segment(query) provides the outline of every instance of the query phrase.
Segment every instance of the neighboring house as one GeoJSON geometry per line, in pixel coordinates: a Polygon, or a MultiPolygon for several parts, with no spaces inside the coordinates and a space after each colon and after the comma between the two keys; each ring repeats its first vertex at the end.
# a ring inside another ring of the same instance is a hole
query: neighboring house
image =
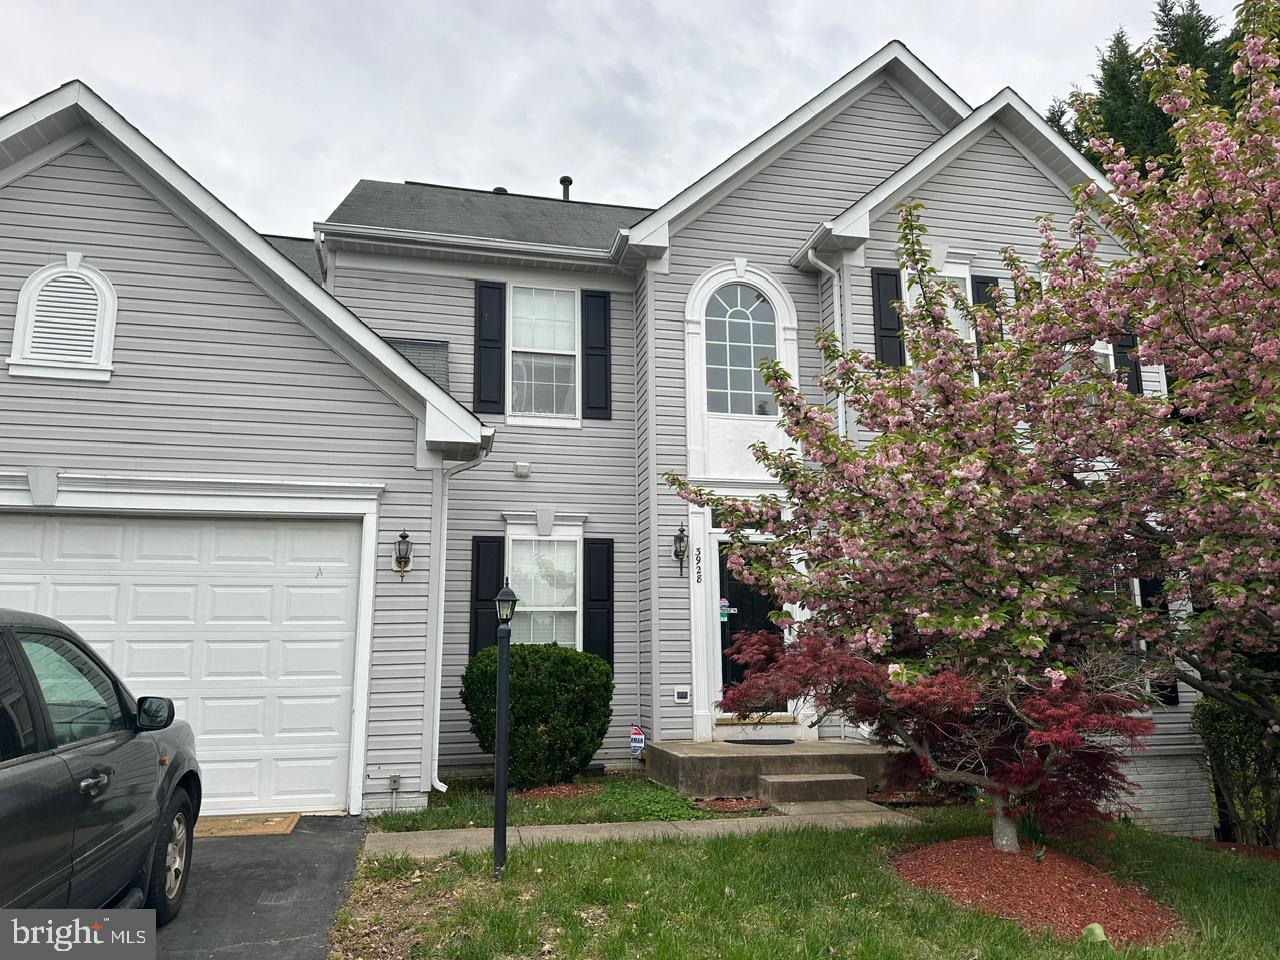
{"type": "MultiPolygon", "coordinates": [[[[762,355],[775,355],[814,393],[819,327],[891,363],[903,359],[892,301],[901,297],[894,205],[908,196],[924,202],[934,263],[978,297],[1005,275],[998,252],[1007,244],[1034,258],[1037,214],[1071,215],[1070,188],[1096,174],[1011,90],[973,110],[901,44],[893,42],[662,206],[652,210],[587,203],[560,199],[420,184],[361,181],[309,238],[258,237],[86,88],[73,83],[0,120],[0,351],[14,331],[0,440],[0,601],[70,620],[143,692],[174,691],[197,728],[216,810],[383,807],[397,777],[401,804],[422,803],[440,776],[485,763],[456,692],[470,653],[494,641],[493,595],[508,575],[521,598],[515,638],[577,646],[608,658],[615,670],[614,720],[599,759],[623,762],[633,721],[653,740],[857,736],[856,729],[782,708],[766,728],[740,726],[713,706],[734,668],[721,654],[727,635],[763,619],[770,604],[726,575],[715,518],[672,495],[662,476],[670,470],[722,491],[747,494],[773,489],[746,449],[753,440],[781,441],[770,396],[753,368],[762,355]],[[413,567],[402,580],[392,566],[393,543],[403,528],[414,542],[413,567]]],[[[1145,821],[1184,833],[1210,833],[1209,798],[1183,686],[1134,770],[1145,821]]],[[[1112,360],[1130,369],[1132,389],[1162,390],[1160,371],[1134,369],[1122,347],[1112,360]]]]}

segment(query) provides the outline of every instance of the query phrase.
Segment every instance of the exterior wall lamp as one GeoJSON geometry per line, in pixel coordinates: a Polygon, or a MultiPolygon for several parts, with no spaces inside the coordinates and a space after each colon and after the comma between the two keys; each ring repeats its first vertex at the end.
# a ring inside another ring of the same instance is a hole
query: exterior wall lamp
{"type": "Polygon", "coordinates": [[[688,536],[685,525],[682,521],[680,526],[674,537],[673,544],[673,557],[679,562],[680,574],[684,575],[684,563],[687,556],[688,546],[688,536]]]}
{"type": "Polygon", "coordinates": [[[403,530],[394,544],[393,565],[403,581],[407,572],[411,569],[413,550],[414,545],[406,531],[403,530]]]}
{"type": "Polygon", "coordinates": [[[498,621],[497,634],[497,653],[495,747],[495,773],[494,784],[495,796],[493,862],[493,876],[496,881],[503,877],[507,856],[507,792],[509,720],[509,686],[511,621],[520,598],[510,589],[509,580],[504,580],[504,585],[494,599],[498,621]]]}

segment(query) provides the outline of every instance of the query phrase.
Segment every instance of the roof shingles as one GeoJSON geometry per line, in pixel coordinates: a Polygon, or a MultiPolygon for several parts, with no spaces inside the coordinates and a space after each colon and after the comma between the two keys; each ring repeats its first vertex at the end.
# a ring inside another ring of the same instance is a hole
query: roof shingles
{"type": "Polygon", "coordinates": [[[618,230],[629,227],[652,211],[646,208],[628,207],[425,184],[360,180],[326,221],[333,225],[355,225],[463,237],[600,250],[611,248],[618,230]]]}

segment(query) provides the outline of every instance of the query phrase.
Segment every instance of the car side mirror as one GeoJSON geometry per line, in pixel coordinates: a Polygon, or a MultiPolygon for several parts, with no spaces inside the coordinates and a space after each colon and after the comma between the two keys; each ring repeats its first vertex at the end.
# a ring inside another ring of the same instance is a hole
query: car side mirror
{"type": "Polygon", "coordinates": [[[139,730],[151,730],[156,731],[164,729],[171,725],[175,717],[175,708],[172,700],[164,697],[150,696],[138,698],[137,705],[137,725],[139,730]]]}

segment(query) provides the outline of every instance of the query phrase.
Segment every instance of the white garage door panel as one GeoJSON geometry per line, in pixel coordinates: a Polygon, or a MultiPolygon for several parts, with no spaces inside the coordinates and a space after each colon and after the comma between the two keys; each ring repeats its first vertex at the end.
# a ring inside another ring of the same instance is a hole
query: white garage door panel
{"type": "Polygon", "coordinates": [[[174,698],[178,716],[193,724],[205,782],[204,810],[209,813],[342,809],[346,807],[360,526],[353,522],[66,517],[0,514],[0,605],[51,615],[76,629],[112,664],[136,695],[159,694],[174,698]]]}

